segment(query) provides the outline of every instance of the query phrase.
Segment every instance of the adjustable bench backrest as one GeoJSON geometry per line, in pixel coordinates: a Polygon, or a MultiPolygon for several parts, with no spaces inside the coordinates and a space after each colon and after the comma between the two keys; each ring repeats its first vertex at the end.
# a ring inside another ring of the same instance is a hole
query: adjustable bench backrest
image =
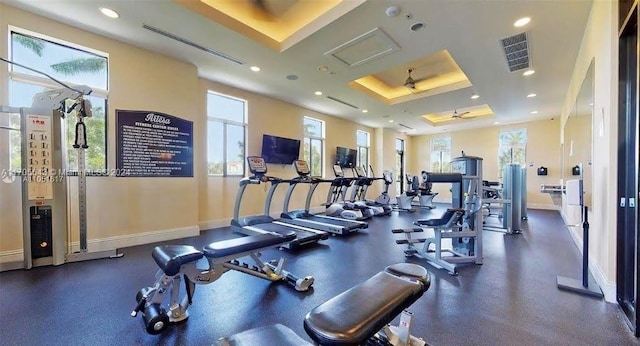
{"type": "Polygon", "coordinates": [[[367,280],[318,306],[308,313],[305,318],[304,327],[309,336],[315,341],[322,345],[360,345],[393,320],[396,316],[406,309],[421,296],[430,287],[430,277],[425,268],[415,264],[401,263],[389,267],[367,280]]]}

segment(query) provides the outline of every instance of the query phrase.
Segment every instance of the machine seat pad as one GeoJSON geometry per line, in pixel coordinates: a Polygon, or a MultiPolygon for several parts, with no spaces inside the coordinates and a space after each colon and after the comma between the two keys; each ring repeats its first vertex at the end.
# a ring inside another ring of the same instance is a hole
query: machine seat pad
{"type": "Polygon", "coordinates": [[[155,247],[152,253],[152,257],[165,274],[169,276],[173,276],[178,274],[182,265],[188,263],[196,261],[202,258],[204,254],[193,246],[187,245],[166,245],[155,247]]]}
{"type": "Polygon", "coordinates": [[[218,258],[236,254],[244,253],[274,245],[278,245],[289,241],[295,239],[295,234],[292,238],[286,236],[271,234],[260,234],[236,238],[211,243],[205,246],[203,250],[206,257],[211,258],[218,258]]]}
{"type": "Polygon", "coordinates": [[[424,282],[430,282],[429,275],[423,267],[413,264],[391,266],[367,280],[316,307],[306,315],[304,323],[305,331],[313,340],[322,345],[359,345],[372,336],[418,299],[430,286],[424,282]]]}
{"type": "Polygon", "coordinates": [[[415,221],[415,224],[419,226],[433,227],[442,226],[448,223],[455,214],[458,220],[464,213],[464,209],[458,208],[449,208],[440,218],[426,219],[422,219],[415,221]]]}
{"type": "Polygon", "coordinates": [[[307,342],[301,338],[290,329],[280,324],[275,324],[251,329],[226,337],[219,339],[216,345],[221,346],[298,346],[312,346],[312,344],[307,342]]]}

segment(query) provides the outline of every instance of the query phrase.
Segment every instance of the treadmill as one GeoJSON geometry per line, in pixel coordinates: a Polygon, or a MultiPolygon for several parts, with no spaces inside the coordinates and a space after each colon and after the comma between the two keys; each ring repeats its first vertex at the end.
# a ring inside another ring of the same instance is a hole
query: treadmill
{"type": "Polygon", "coordinates": [[[287,224],[274,219],[269,214],[270,205],[274,192],[279,184],[287,181],[266,175],[267,171],[266,163],[262,157],[254,156],[250,156],[246,158],[250,172],[254,175],[250,177],[241,179],[239,183],[239,188],[234,207],[234,217],[231,221],[231,225],[237,227],[234,231],[247,235],[275,233],[281,234],[294,231],[297,238],[281,246],[294,251],[304,245],[317,243],[320,240],[328,239],[328,234],[320,230],[297,225],[287,224]],[[260,184],[263,182],[270,182],[271,184],[265,203],[264,215],[239,217],[239,212],[242,199],[246,187],[251,184],[260,184]]]}
{"type": "Polygon", "coordinates": [[[334,234],[345,235],[368,227],[368,223],[359,221],[342,219],[340,218],[314,214],[310,213],[311,198],[318,184],[322,182],[331,182],[334,180],[326,180],[310,176],[310,170],[307,162],[303,160],[297,160],[292,163],[298,175],[299,176],[290,180],[288,189],[285,196],[283,212],[280,221],[288,224],[316,229],[334,234]],[[307,196],[304,210],[288,211],[289,203],[293,192],[296,186],[301,183],[310,184],[310,187],[307,196]]]}

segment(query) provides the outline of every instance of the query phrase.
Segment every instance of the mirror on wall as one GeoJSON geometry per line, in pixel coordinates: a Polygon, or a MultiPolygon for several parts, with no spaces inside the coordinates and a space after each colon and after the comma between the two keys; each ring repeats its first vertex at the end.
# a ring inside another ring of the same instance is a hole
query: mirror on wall
{"type": "Polygon", "coordinates": [[[592,60],[589,68],[582,83],[573,108],[567,120],[563,129],[564,133],[562,167],[562,177],[564,181],[582,178],[584,182],[584,204],[591,207],[592,183],[592,126],[594,61],[592,60]]]}

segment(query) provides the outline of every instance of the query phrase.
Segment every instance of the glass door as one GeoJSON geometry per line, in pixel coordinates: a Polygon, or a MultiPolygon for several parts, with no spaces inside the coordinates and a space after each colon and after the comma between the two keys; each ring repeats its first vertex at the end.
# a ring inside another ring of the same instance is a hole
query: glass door
{"type": "Polygon", "coordinates": [[[640,178],[638,167],[639,160],[638,155],[638,66],[638,4],[636,0],[630,7],[628,1],[621,1],[619,47],[619,86],[618,139],[617,234],[616,299],[624,312],[630,327],[636,336],[640,336],[640,319],[638,314],[640,291],[638,280],[640,276],[640,257],[638,253],[640,246],[640,239],[638,235],[638,209],[637,205],[640,194],[638,187],[638,182],[640,178]]]}

